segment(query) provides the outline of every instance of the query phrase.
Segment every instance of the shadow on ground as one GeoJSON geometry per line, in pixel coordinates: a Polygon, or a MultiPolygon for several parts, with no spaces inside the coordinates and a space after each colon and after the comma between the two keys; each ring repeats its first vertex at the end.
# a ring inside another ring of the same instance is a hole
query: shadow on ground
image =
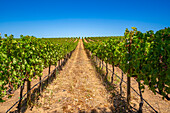
{"type": "MultiPolygon", "coordinates": [[[[92,65],[95,67],[96,71],[96,75],[98,75],[98,78],[101,80],[107,91],[109,93],[112,95],[108,101],[113,104],[114,107],[113,107],[109,109],[113,112],[111,113],[128,113],[126,112],[130,113],[128,112],[133,113],[138,113],[138,110],[131,106],[130,105],[130,109],[128,109],[128,107],[127,103],[126,98],[121,95],[123,94],[121,94],[115,89],[117,86],[113,84],[110,83],[106,77],[106,73],[104,71],[103,72],[101,68],[97,66],[95,61],[93,57],[92,57],[90,52],[89,51],[85,49],[86,53],[88,57],[91,61],[92,65]]],[[[104,108],[100,111],[103,113],[108,113],[106,112],[105,112],[104,108]]],[[[93,113],[97,113],[95,109],[91,112],[93,113]]],[[[79,112],[82,113],[86,113],[84,112],[79,112]]]]}
{"type": "MultiPolygon", "coordinates": [[[[29,109],[31,109],[35,106],[33,105],[36,105],[40,97],[42,96],[40,92],[39,93],[40,86],[38,85],[32,90],[31,97],[31,103],[28,108],[27,102],[27,98],[26,97],[22,100],[22,104],[21,113],[27,112],[26,111],[29,107],[29,109]]],[[[47,77],[46,77],[45,81],[44,79],[42,83],[41,90],[42,92],[47,88],[49,84],[53,82],[56,78],[58,73],[59,73],[60,70],[62,70],[62,67],[65,66],[66,62],[67,64],[68,59],[66,59],[62,61],[61,66],[59,66],[50,73],[52,74],[47,77]]],[[[18,113],[18,109],[14,111],[9,112],[12,113],[18,113]]],[[[71,54],[68,55],[68,58],[70,58],[72,54],[72,51],[71,54]]],[[[15,107],[18,108],[18,107],[19,106],[15,107]]]]}

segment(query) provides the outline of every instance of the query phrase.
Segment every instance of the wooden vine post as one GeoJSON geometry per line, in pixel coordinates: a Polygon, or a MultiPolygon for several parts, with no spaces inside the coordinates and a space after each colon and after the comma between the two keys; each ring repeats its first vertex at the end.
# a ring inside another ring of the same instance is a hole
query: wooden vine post
{"type": "Polygon", "coordinates": [[[58,69],[59,71],[61,67],[60,66],[60,59],[58,62],[58,69]]]}
{"type": "Polygon", "coordinates": [[[99,67],[101,70],[101,59],[99,59],[99,67]]]}
{"type": "Polygon", "coordinates": [[[106,61],[106,78],[107,80],[108,72],[108,63],[106,61]]]}
{"type": "Polygon", "coordinates": [[[122,76],[120,84],[120,96],[122,96],[122,88],[123,76],[123,70],[122,72],[122,76]]]}
{"type": "Polygon", "coordinates": [[[42,87],[41,76],[39,78],[40,83],[39,86],[39,93],[41,93],[42,89],[42,87]]]}
{"type": "Polygon", "coordinates": [[[54,78],[56,78],[57,70],[56,66],[57,68],[57,63],[55,61],[55,71],[54,78]]]}
{"type": "Polygon", "coordinates": [[[140,97],[141,101],[139,105],[139,111],[137,112],[142,113],[143,101],[142,93],[140,85],[140,82],[138,82],[138,86],[140,94],[140,97]]]}
{"type": "MultiPolygon", "coordinates": [[[[127,78],[127,100],[128,108],[130,108],[130,99],[131,97],[130,90],[131,84],[130,86],[131,82],[131,77],[128,76],[127,78]]],[[[131,40],[132,37],[130,35],[130,42],[128,50],[129,48],[128,52],[129,50],[129,58],[131,54],[131,50],[132,38],[131,40]]],[[[130,74],[130,70],[131,66],[129,65],[128,75],[130,74]]]]}
{"type": "Polygon", "coordinates": [[[128,107],[130,107],[130,81],[131,83],[130,78],[131,77],[127,77],[127,99],[128,107]]]}
{"type": "Polygon", "coordinates": [[[62,70],[62,59],[61,57],[60,64],[60,70],[62,70]]]}
{"type": "Polygon", "coordinates": [[[50,72],[51,62],[49,64],[49,69],[47,81],[47,86],[49,82],[49,76],[50,72]]]}
{"type": "Polygon", "coordinates": [[[113,83],[114,73],[114,61],[112,64],[112,71],[113,71],[111,79],[111,85],[113,83]]]}
{"type": "Polygon", "coordinates": [[[21,111],[22,103],[22,97],[23,99],[22,95],[23,97],[23,92],[25,83],[25,79],[24,82],[22,86],[20,88],[20,98],[18,106],[18,113],[22,112],[21,111]]]}
{"type": "Polygon", "coordinates": [[[31,80],[30,82],[27,78],[27,93],[28,91],[27,96],[27,105],[30,106],[31,104],[31,90],[30,92],[31,86],[31,80]]]}

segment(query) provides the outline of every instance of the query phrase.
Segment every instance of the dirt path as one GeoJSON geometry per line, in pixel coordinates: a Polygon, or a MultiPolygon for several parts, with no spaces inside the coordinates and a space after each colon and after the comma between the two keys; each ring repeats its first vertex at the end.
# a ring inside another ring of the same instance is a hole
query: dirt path
{"type": "Polygon", "coordinates": [[[47,88],[43,93],[36,106],[32,110],[32,111],[28,109],[26,112],[28,113],[31,112],[36,112],[34,113],[41,112],[71,112],[75,112],[73,113],[86,111],[87,112],[96,112],[94,111],[103,112],[108,112],[106,113],[112,112],[111,109],[114,109],[113,108],[110,102],[108,102],[109,98],[111,95],[107,93],[105,87],[97,76],[97,74],[95,70],[87,56],[84,49],[82,40],[80,40],[76,49],[73,53],[71,59],[68,60],[68,61],[61,72],[58,76],[56,80],[50,85],[47,88]]]}

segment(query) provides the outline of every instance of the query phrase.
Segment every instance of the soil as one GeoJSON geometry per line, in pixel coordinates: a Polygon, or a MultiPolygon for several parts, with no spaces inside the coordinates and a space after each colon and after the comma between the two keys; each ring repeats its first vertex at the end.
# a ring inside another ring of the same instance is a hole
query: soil
{"type": "MultiPolygon", "coordinates": [[[[169,113],[170,109],[170,101],[165,98],[166,99],[162,99],[162,97],[161,95],[157,93],[155,94],[150,90],[149,90],[148,86],[145,85],[145,88],[143,93],[142,94],[143,97],[157,112],[162,113],[169,113]]],[[[122,70],[118,67],[114,67],[115,74],[117,75],[116,77],[114,74],[114,80],[113,85],[116,87],[117,91],[121,92],[120,91],[120,82],[121,80],[117,77],[118,75],[121,79],[122,77],[122,70]]],[[[135,109],[139,109],[139,103],[141,102],[140,100],[140,96],[138,96],[136,92],[131,89],[131,103],[130,101],[131,107],[133,107],[135,109]]],[[[151,107],[145,102],[144,101],[143,108],[143,112],[145,113],[149,113],[154,112],[153,108],[152,110],[151,107]]],[[[138,93],[139,95],[138,83],[135,78],[131,77],[131,87],[133,87],[138,93]]],[[[123,97],[127,98],[127,84],[125,83],[122,83],[123,93],[123,97]]],[[[111,80],[112,72],[110,71],[109,70],[108,79],[110,83],[111,80]]],[[[127,74],[124,74],[123,79],[126,83],[127,82],[127,74]]],[[[100,61],[98,58],[96,65],[97,64],[98,68],[99,67],[100,61]]],[[[111,71],[112,70],[112,66],[109,64],[108,63],[108,67],[111,71]]],[[[106,69],[104,66],[102,72],[106,73],[106,69]]],[[[106,63],[104,62],[103,63],[106,67],[106,63]]]]}
{"type": "MultiPolygon", "coordinates": [[[[143,94],[142,92],[143,97],[153,108],[160,113],[169,113],[170,109],[170,101],[165,98],[166,99],[162,99],[162,96],[157,93],[155,95],[145,84],[145,88],[143,94]]],[[[131,107],[133,107],[135,109],[139,109],[140,98],[131,88],[131,107]]],[[[117,77],[114,74],[114,80],[113,84],[116,88],[116,90],[120,92],[119,89],[120,91],[120,82],[121,80],[117,77]]],[[[146,113],[154,112],[154,110],[153,111],[146,102],[144,102],[143,107],[143,112],[146,113]]],[[[131,78],[131,87],[133,87],[138,93],[139,94],[138,84],[136,80],[134,79],[136,78],[131,78]]],[[[122,82],[123,93],[123,97],[127,98],[127,84],[123,83],[122,82]]],[[[122,78],[122,70],[118,67],[114,67],[115,73],[116,74],[121,78],[122,78]]],[[[108,79],[110,83],[111,80],[112,72],[110,71],[109,70],[108,79]]],[[[127,74],[125,74],[124,73],[123,80],[127,82],[127,74]]],[[[97,63],[97,67],[99,67],[100,61],[98,58],[96,65],[97,63]]],[[[106,73],[106,69],[103,65],[103,70],[102,68],[103,73],[106,73]]],[[[112,70],[112,66],[109,64],[108,63],[108,67],[111,71],[112,70]]],[[[104,62],[103,63],[106,67],[106,63],[104,62]]],[[[83,40],[87,43],[89,43],[85,40],[83,40]]],[[[89,54],[91,54],[90,51],[89,54]]]]}
{"type": "MultiPolygon", "coordinates": [[[[3,98],[5,101],[6,102],[0,103],[0,113],[3,113],[7,111],[15,102],[19,100],[20,94],[20,88],[16,90],[15,90],[13,94],[11,95],[14,95],[10,98],[7,98],[7,96],[4,98],[3,98]]],[[[37,79],[32,79],[31,83],[31,87],[35,85],[35,84],[39,82],[39,81],[38,77],[37,79]]],[[[43,70],[43,74],[42,78],[46,76],[47,74],[48,76],[48,68],[46,68],[43,70]]],[[[23,89],[23,93],[24,95],[27,91],[27,84],[25,81],[24,91],[23,89]]],[[[17,110],[17,105],[12,109],[10,110],[13,111],[17,110]]],[[[55,66],[52,66],[50,67],[52,71],[53,70],[55,69],[55,66]]],[[[38,86],[34,88],[35,90],[38,86]]]]}
{"type": "MultiPolygon", "coordinates": [[[[110,84],[110,78],[112,73],[110,71],[107,79],[105,79],[105,73],[106,68],[104,67],[99,69],[99,60],[95,64],[94,59],[92,60],[87,51],[85,51],[82,40],[80,39],[77,47],[70,58],[54,80],[46,87],[39,97],[34,98],[34,102],[32,103],[31,107],[27,108],[23,107],[21,112],[32,113],[38,113],[36,112],[45,113],[65,113],[69,112],[78,113],[82,113],[86,112],[91,113],[108,113],[131,112],[137,112],[139,107],[140,97],[133,91],[131,91],[131,107],[132,107],[131,111],[127,111],[126,96],[126,84],[124,83],[122,84],[123,92],[122,96],[120,96],[119,87],[120,80],[115,75],[113,84],[110,84]]],[[[143,94],[144,99],[150,103],[158,112],[163,113],[168,113],[170,110],[170,102],[167,100],[162,100],[162,98],[159,94],[155,95],[146,87],[146,88],[143,94]]],[[[12,97],[8,99],[6,97],[6,102],[0,104],[0,112],[4,113],[8,109],[18,100],[19,96],[20,89],[17,89],[12,97]]],[[[154,112],[144,101],[143,113],[149,113],[154,112]]],[[[138,85],[135,79],[131,78],[131,84],[134,89],[138,91],[138,85]]],[[[121,71],[118,67],[114,67],[117,75],[121,77],[121,71]]],[[[43,72],[43,77],[48,74],[48,67],[43,72]]],[[[38,82],[39,80],[34,79],[31,83],[32,86],[38,82]]],[[[15,112],[17,111],[17,105],[10,111],[15,112]]],[[[56,66],[51,66],[52,71],[56,66]]],[[[126,82],[126,75],[124,75],[124,79],[126,82]]],[[[109,65],[109,69],[112,69],[111,65],[109,65]]],[[[27,91],[25,87],[24,93],[27,91]]]]}
{"type": "Polygon", "coordinates": [[[93,67],[90,60],[87,56],[84,49],[82,40],[80,40],[76,49],[72,55],[72,56],[68,61],[61,72],[53,83],[49,85],[47,89],[43,92],[42,96],[37,103],[36,107],[35,107],[31,110],[27,110],[28,113],[31,112],[61,112],[75,112],[73,113],[80,112],[90,112],[94,111],[99,112],[106,112],[111,113],[113,108],[112,104],[108,101],[111,95],[111,94],[107,93],[107,91],[103,85],[101,80],[97,77],[97,74],[94,65],[93,67]]]}

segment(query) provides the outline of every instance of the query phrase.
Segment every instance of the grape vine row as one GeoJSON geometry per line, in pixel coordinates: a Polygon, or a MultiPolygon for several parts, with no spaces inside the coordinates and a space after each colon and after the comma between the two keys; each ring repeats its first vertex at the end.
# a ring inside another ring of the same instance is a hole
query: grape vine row
{"type": "Polygon", "coordinates": [[[170,64],[170,28],[161,29],[155,33],[151,30],[146,32],[147,33],[141,33],[143,32],[137,30],[137,28],[133,27],[132,28],[131,32],[127,29],[125,30],[124,37],[116,37],[110,38],[106,40],[103,37],[103,41],[99,41],[98,39],[102,40],[101,39],[101,37],[97,37],[89,38],[94,40],[94,42],[90,41],[87,44],[84,40],[84,45],[86,49],[90,50],[93,54],[95,56],[96,56],[107,63],[111,64],[113,66],[117,66],[125,73],[127,73],[128,77],[135,77],[139,85],[140,90],[144,91],[145,85],[147,85],[150,89],[152,91],[156,94],[156,92],[159,92],[163,97],[169,98],[167,94],[170,94],[170,68],[169,70],[170,64]]]}
{"type": "Polygon", "coordinates": [[[63,59],[67,53],[68,54],[70,51],[74,50],[78,42],[78,41],[74,42],[75,40],[74,38],[66,39],[60,39],[60,43],[58,42],[56,38],[52,39],[39,39],[33,36],[22,36],[22,34],[20,39],[14,39],[12,34],[9,36],[5,35],[6,38],[2,39],[1,35],[0,38],[0,87],[0,100],[2,101],[3,97],[7,94],[7,90],[9,86],[12,87],[12,91],[16,89],[23,84],[24,80],[30,81],[35,78],[43,76],[42,75],[42,73],[43,69],[51,65],[56,65],[58,60],[63,59]]]}

